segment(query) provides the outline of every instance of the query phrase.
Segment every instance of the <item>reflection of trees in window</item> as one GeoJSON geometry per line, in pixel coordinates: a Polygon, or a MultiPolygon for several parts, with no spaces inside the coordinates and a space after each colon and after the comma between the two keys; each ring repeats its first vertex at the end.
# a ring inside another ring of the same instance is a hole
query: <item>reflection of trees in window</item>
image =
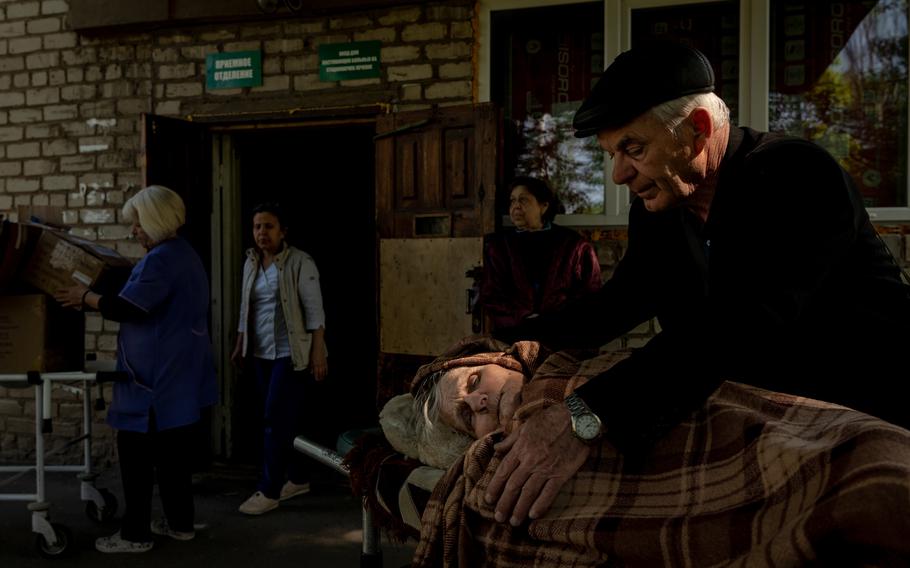
{"type": "Polygon", "coordinates": [[[604,214],[603,156],[595,141],[575,139],[570,125],[575,111],[603,71],[603,38],[604,2],[583,2],[575,4],[494,11],[492,15],[491,42],[491,100],[501,103],[508,130],[504,143],[504,171],[506,175],[530,175],[547,180],[565,204],[567,213],[604,214]]]}
{"type": "MultiPolygon", "coordinates": [[[[824,47],[809,54],[802,60],[793,57],[784,49],[773,61],[781,78],[770,94],[770,128],[816,141],[831,152],[859,185],[869,206],[907,206],[907,126],[908,37],[906,0],[883,0],[878,2],[828,2],[813,4],[820,37],[812,38],[807,30],[805,37],[824,47]],[[807,82],[794,86],[788,84],[786,70],[795,65],[815,70],[815,74],[806,73],[807,82]],[[838,46],[836,30],[846,37],[838,46]]],[[[803,3],[778,2],[785,17],[792,16],[803,3]]],[[[783,37],[778,43],[793,42],[793,34],[779,31],[783,37]]]]}
{"type": "Polygon", "coordinates": [[[518,124],[519,138],[525,142],[517,158],[516,175],[528,175],[544,179],[556,190],[568,214],[604,214],[603,152],[594,138],[578,139],[573,136],[572,121],[577,105],[573,105],[571,109],[564,109],[553,114],[546,113],[538,117],[528,116],[518,124]]]}

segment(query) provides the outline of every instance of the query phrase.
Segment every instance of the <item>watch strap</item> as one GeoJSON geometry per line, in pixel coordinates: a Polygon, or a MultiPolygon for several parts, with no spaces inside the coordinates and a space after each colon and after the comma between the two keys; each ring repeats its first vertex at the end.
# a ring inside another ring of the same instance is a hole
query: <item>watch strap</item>
{"type": "Polygon", "coordinates": [[[574,418],[586,413],[591,413],[591,410],[581,397],[574,392],[565,397],[565,403],[570,412],[570,413],[574,418]]]}

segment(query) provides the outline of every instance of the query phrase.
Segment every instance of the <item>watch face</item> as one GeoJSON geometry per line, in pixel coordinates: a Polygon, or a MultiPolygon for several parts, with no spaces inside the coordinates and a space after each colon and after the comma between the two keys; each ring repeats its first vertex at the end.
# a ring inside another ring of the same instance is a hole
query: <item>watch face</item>
{"type": "Polygon", "coordinates": [[[601,424],[598,418],[592,414],[584,414],[575,418],[575,432],[582,440],[591,440],[595,438],[600,434],[601,428],[601,424]]]}

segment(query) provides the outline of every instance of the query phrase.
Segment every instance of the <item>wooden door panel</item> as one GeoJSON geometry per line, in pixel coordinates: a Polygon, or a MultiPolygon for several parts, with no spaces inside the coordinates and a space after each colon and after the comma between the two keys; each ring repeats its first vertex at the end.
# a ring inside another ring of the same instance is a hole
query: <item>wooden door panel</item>
{"type": "Polygon", "coordinates": [[[377,122],[376,153],[377,230],[380,238],[379,264],[380,276],[379,304],[380,366],[378,392],[388,395],[411,380],[416,363],[436,355],[464,336],[479,331],[473,328],[477,320],[468,308],[469,289],[474,285],[473,276],[482,263],[482,236],[495,228],[494,201],[498,162],[498,112],[490,103],[382,116],[377,122]]]}
{"type": "Polygon", "coordinates": [[[397,179],[396,204],[399,209],[415,208],[419,205],[418,194],[418,187],[420,183],[422,166],[421,161],[420,141],[418,136],[405,136],[396,142],[395,147],[397,179]]]}
{"type": "Polygon", "coordinates": [[[420,224],[414,222],[414,216],[451,214],[464,220],[448,224],[450,233],[429,235],[435,237],[456,237],[479,236],[494,229],[495,221],[493,212],[497,161],[496,155],[497,137],[489,133],[497,131],[497,113],[490,104],[392,115],[380,119],[377,124],[377,223],[381,238],[409,238],[421,236],[414,231],[420,224]]]}
{"type": "MultiPolygon", "coordinates": [[[[141,160],[144,185],[162,185],[178,193],[184,201],[186,212],[185,225],[178,231],[194,248],[201,258],[210,281],[213,274],[212,229],[213,196],[212,185],[213,157],[209,134],[205,126],[179,119],[143,114],[141,136],[141,160]]],[[[224,440],[222,406],[206,410],[200,424],[197,451],[194,455],[197,467],[207,467],[215,452],[224,453],[224,446],[215,447],[215,440],[224,440]]],[[[209,326],[213,336],[222,337],[223,323],[219,314],[209,311],[209,326]]]]}
{"type": "Polygon", "coordinates": [[[148,114],[142,114],[142,160],[144,181],[146,185],[158,184],[167,187],[180,195],[186,205],[186,222],[180,232],[195,248],[210,275],[211,257],[211,226],[212,204],[211,179],[212,159],[207,130],[201,125],[184,120],[148,114]]]}

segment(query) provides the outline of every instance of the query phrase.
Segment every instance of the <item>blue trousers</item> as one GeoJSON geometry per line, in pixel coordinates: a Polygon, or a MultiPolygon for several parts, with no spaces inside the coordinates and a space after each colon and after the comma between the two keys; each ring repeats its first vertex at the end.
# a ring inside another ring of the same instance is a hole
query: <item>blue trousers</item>
{"type": "Polygon", "coordinates": [[[304,417],[304,403],[306,387],[306,375],[302,372],[295,372],[290,357],[271,360],[253,358],[259,392],[264,402],[264,424],[263,465],[262,473],[257,489],[270,499],[277,499],[286,480],[299,484],[309,481],[309,465],[306,458],[293,448],[293,439],[303,431],[304,417]]]}

